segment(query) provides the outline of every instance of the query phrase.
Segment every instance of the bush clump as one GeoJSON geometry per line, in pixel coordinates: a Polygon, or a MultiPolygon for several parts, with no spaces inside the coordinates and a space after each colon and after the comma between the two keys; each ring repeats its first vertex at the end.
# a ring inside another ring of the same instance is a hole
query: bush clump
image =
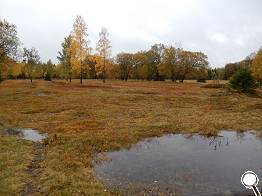
{"type": "Polygon", "coordinates": [[[215,84],[217,83],[213,83],[209,84],[206,84],[200,87],[203,88],[226,88],[226,84],[219,83],[215,84]]]}
{"type": "Polygon", "coordinates": [[[202,83],[206,83],[206,79],[204,78],[199,78],[198,77],[197,82],[202,83]]]}
{"type": "Polygon", "coordinates": [[[254,91],[257,86],[255,78],[254,78],[249,70],[245,69],[239,69],[230,79],[230,80],[229,84],[231,88],[237,90],[239,92],[250,93],[254,92],[254,91]]]}
{"type": "Polygon", "coordinates": [[[47,81],[51,81],[52,79],[51,74],[48,70],[44,77],[45,80],[47,81]]]}

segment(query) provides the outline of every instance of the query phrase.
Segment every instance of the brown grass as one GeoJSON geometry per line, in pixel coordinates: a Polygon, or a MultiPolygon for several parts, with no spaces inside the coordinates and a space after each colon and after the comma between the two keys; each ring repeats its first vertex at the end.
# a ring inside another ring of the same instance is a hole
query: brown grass
{"type": "Polygon", "coordinates": [[[107,81],[104,85],[101,81],[91,80],[86,80],[82,87],[77,80],[70,84],[60,81],[49,82],[39,81],[34,81],[32,87],[28,81],[6,81],[0,84],[0,123],[4,127],[29,127],[48,133],[50,137],[48,144],[45,148],[47,157],[43,163],[43,168],[40,176],[39,185],[40,192],[53,195],[63,194],[67,195],[96,194],[110,194],[104,191],[104,187],[101,182],[97,181],[92,169],[92,157],[99,152],[119,149],[129,146],[146,137],[156,136],[166,133],[184,132],[189,133],[214,134],[221,129],[247,130],[252,129],[262,131],[262,99],[258,97],[250,97],[240,94],[226,94],[223,89],[217,89],[201,88],[200,84],[187,81],[183,84],[169,82],[107,81]],[[45,93],[47,96],[38,96],[37,93],[45,93]]]}

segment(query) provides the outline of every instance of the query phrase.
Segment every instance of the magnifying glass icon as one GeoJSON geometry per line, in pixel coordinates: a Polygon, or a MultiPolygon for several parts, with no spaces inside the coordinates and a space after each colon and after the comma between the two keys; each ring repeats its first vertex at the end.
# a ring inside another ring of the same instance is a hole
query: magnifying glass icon
{"type": "Polygon", "coordinates": [[[241,180],[242,184],[248,189],[252,189],[255,195],[257,196],[261,196],[261,194],[258,188],[257,189],[257,185],[259,181],[259,180],[256,174],[252,171],[247,171],[242,175],[241,180]]]}

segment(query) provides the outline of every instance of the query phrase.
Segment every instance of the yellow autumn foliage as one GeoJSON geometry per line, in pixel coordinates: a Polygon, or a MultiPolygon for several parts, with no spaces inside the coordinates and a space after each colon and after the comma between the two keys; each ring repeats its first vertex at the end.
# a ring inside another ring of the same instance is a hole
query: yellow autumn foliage
{"type": "Polygon", "coordinates": [[[252,63],[251,68],[253,74],[257,80],[262,81],[262,50],[260,50],[257,54],[255,58],[252,63]]]}

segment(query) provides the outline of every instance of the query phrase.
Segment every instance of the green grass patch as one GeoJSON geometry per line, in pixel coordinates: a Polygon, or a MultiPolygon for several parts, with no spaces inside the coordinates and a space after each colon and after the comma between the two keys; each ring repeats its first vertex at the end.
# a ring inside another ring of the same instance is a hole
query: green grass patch
{"type": "Polygon", "coordinates": [[[31,142],[30,142],[12,137],[4,136],[0,135],[0,191],[0,195],[17,195],[22,188],[23,188],[24,184],[28,177],[26,173],[26,169],[32,159],[33,146],[31,142]]]}

